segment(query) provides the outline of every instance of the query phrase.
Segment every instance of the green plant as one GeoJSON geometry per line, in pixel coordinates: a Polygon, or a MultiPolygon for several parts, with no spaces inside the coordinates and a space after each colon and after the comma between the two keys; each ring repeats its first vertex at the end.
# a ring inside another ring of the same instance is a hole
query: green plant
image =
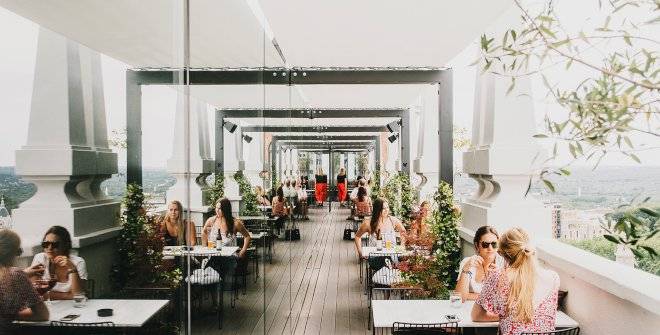
{"type": "Polygon", "coordinates": [[[401,286],[419,287],[424,291],[426,296],[441,299],[447,299],[449,295],[449,290],[456,286],[457,271],[461,255],[460,248],[460,241],[458,233],[458,222],[461,216],[460,212],[453,203],[453,192],[451,186],[445,182],[441,182],[433,197],[433,209],[427,221],[430,228],[430,236],[411,238],[411,244],[415,243],[425,249],[428,244],[432,245],[430,255],[416,253],[399,264],[404,280],[401,286]]]}
{"type": "Polygon", "coordinates": [[[239,211],[240,215],[251,216],[260,214],[257,198],[253,188],[245,176],[241,171],[237,171],[233,176],[237,183],[239,187],[239,191],[242,198],[242,205],[239,211]]]}
{"type": "MultiPolygon", "coordinates": [[[[594,161],[594,169],[609,152],[618,152],[639,163],[640,159],[635,155],[636,151],[645,149],[635,144],[631,134],[640,134],[657,138],[660,134],[658,123],[660,112],[659,96],[660,90],[660,71],[657,50],[659,42],[656,28],[660,20],[660,5],[658,1],[638,0],[622,0],[598,1],[598,7],[590,11],[600,18],[585,18],[587,22],[599,22],[599,26],[579,31],[572,31],[562,24],[561,16],[555,10],[555,3],[549,1],[538,4],[523,5],[521,0],[513,0],[522,17],[521,25],[510,28],[497,38],[484,35],[480,38],[482,55],[477,62],[481,63],[483,71],[511,79],[508,93],[514,89],[517,77],[540,76],[547,89],[548,96],[565,110],[553,116],[546,116],[544,133],[535,137],[553,139],[555,147],[552,159],[557,156],[557,144],[563,145],[575,159],[594,161]],[[545,75],[557,71],[561,65],[574,76],[584,72],[565,88],[566,83],[556,82],[545,75]],[[576,72],[571,67],[579,67],[576,72]]],[[[554,191],[554,185],[546,178],[555,175],[569,175],[567,165],[559,168],[544,167],[538,175],[549,190],[554,191]]]]}
{"type": "Polygon", "coordinates": [[[298,163],[299,171],[301,175],[306,175],[310,172],[311,159],[308,155],[307,153],[300,153],[298,157],[298,163]]]}
{"type": "Polygon", "coordinates": [[[401,172],[391,177],[386,183],[384,187],[380,190],[381,196],[385,198],[388,202],[391,213],[396,216],[406,221],[409,219],[412,213],[414,204],[417,200],[417,195],[411,183],[409,175],[401,172]]]}
{"type": "Polygon", "coordinates": [[[381,195],[381,172],[379,168],[378,167],[375,171],[374,169],[371,179],[372,184],[370,192],[371,191],[370,195],[372,199],[372,202],[381,195]]]}
{"type": "Polygon", "coordinates": [[[368,170],[368,163],[369,163],[367,154],[362,154],[362,153],[356,156],[357,169],[359,174],[364,176],[368,170]]]}
{"type": "Polygon", "coordinates": [[[144,196],[141,186],[134,184],[129,184],[126,189],[126,193],[123,199],[123,212],[120,218],[121,226],[120,236],[117,241],[118,260],[113,267],[113,281],[118,290],[127,287],[176,287],[182,279],[181,270],[168,263],[163,262],[162,252],[164,244],[163,234],[160,229],[160,225],[154,217],[148,215],[144,205],[144,196]]]}
{"type": "Polygon", "coordinates": [[[649,199],[649,197],[640,204],[634,204],[634,202],[619,207],[618,211],[610,213],[605,216],[606,223],[602,227],[608,232],[603,236],[610,242],[627,246],[638,259],[648,257],[653,259],[658,258],[658,250],[643,243],[653,238],[660,231],[660,210],[648,208],[643,206],[649,199]]]}
{"type": "Polygon", "coordinates": [[[212,185],[209,189],[207,201],[205,203],[209,206],[215,206],[216,202],[220,199],[224,197],[224,176],[216,174],[212,185]]]}
{"type": "MultiPolygon", "coordinates": [[[[577,241],[561,239],[561,242],[568,244],[608,259],[613,261],[616,259],[615,254],[617,244],[611,242],[603,237],[597,237],[590,239],[577,241]]],[[[643,254],[641,258],[636,256],[636,267],[641,270],[660,276],[660,258],[653,258],[643,254]]],[[[660,236],[655,236],[655,237],[643,242],[643,245],[650,247],[656,250],[660,250],[660,236]]]]}

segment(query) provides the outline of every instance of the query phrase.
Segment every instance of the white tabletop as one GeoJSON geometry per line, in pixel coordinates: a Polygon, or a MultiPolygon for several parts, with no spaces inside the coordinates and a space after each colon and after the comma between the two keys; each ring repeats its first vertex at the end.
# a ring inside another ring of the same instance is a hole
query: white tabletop
{"type": "Polygon", "coordinates": [[[362,247],[362,254],[364,257],[368,257],[370,253],[384,253],[391,254],[402,255],[407,252],[406,251],[403,246],[397,245],[396,247],[389,249],[384,248],[384,247],[377,251],[377,247],[362,247]]]}
{"type": "Polygon", "coordinates": [[[163,256],[211,256],[209,257],[222,256],[226,257],[232,255],[238,251],[240,247],[222,247],[221,250],[217,250],[214,248],[210,248],[203,246],[194,246],[192,250],[186,251],[181,248],[183,247],[165,247],[163,251],[163,256]]]}
{"type": "MultiPolygon", "coordinates": [[[[250,232],[250,237],[253,239],[258,239],[266,236],[267,234],[263,232],[256,233],[250,232]]],[[[236,234],[238,236],[236,237],[242,238],[242,234],[240,232],[236,234]]]]}
{"type": "Polygon", "coordinates": [[[73,300],[59,300],[50,302],[48,308],[50,313],[50,317],[49,321],[32,322],[22,321],[17,323],[33,326],[50,326],[50,321],[58,321],[65,316],[72,314],[80,315],[81,316],[69,322],[79,323],[102,322],[114,322],[116,327],[140,327],[159,311],[168,304],[169,300],[120,300],[98,299],[92,299],[87,301],[86,306],[79,308],[73,307],[73,300]],[[97,310],[102,308],[109,308],[113,310],[113,315],[108,317],[98,317],[97,310]]]}
{"type": "MultiPolygon", "coordinates": [[[[456,315],[458,319],[458,326],[464,328],[490,327],[494,328],[498,327],[498,322],[476,322],[471,320],[471,312],[474,301],[468,301],[461,304],[460,308],[451,307],[449,300],[372,300],[373,321],[376,328],[391,328],[394,322],[421,323],[438,323],[451,322],[446,319],[445,315],[456,315]]],[[[579,324],[561,311],[557,311],[556,318],[556,328],[564,328],[575,327],[579,324]]]]}

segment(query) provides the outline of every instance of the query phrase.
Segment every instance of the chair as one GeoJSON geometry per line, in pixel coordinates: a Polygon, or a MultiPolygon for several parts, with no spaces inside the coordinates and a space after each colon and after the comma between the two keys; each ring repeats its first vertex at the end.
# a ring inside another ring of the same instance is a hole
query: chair
{"type": "Polygon", "coordinates": [[[368,329],[370,329],[373,322],[373,312],[371,306],[371,302],[374,300],[401,300],[422,299],[424,296],[422,288],[373,288],[370,292],[370,296],[368,305],[369,313],[368,325],[368,329]]]}
{"type": "Polygon", "coordinates": [[[564,329],[552,331],[544,332],[529,332],[521,333],[521,335],[579,335],[580,333],[580,328],[578,327],[574,327],[572,328],[564,329]]]}
{"type": "Polygon", "coordinates": [[[115,322],[102,322],[80,323],[75,322],[55,321],[51,321],[50,324],[51,327],[60,327],[73,328],[69,329],[62,333],[71,334],[87,334],[91,335],[98,334],[98,335],[105,334],[118,334],[119,332],[115,326],[115,322]]]}
{"type": "Polygon", "coordinates": [[[412,334],[419,335],[456,334],[460,334],[460,329],[457,322],[437,323],[430,324],[412,323],[395,322],[393,325],[393,329],[392,334],[412,334]]]}
{"type": "Polygon", "coordinates": [[[209,266],[207,267],[210,257],[202,260],[201,268],[194,271],[184,280],[190,284],[191,292],[191,303],[194,304],[197,302],[198,308],[201,309],[202,304],[205,299],[205,293],[211,287],[211,294],[215,293],[216,294],[211,296],[214,304],[218,304],[217,308],[218,328],[222,329],[223,320],[224,288],[223,281],[219,273],[209,266]]]}

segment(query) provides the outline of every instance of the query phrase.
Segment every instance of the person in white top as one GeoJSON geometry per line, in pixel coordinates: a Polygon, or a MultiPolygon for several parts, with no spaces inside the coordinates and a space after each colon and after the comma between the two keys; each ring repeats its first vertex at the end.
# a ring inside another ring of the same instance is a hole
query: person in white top
{"type": "Polygon", "coordinates": [[[66,228],[59,226],[53,226],[47,230],[41,244],[44,252],[34,255],[31,267],[26,271],[42,273],[42,278],[46,280],[53,279],[57,280],[55,286],[48,292],[50,299],[59,300],[73,299],[73,296],[84,291],[86,281],[88,277],[85,260],[83,258],[70,254],[72,244],[70,235],[66,228]]]}
{"type": "Polygon", "coordinates": [[[459,269],[459,275],[455,290],[461,294],[463,301],[468,300],[476,300],[481,292],[483,283],[489,274],[496,269],[502,269],[504,265],[504,261],[502,257],[497,254],[498,248],[498,240],[499,236],[496,230],[490,226],[482,226],[475,232],[475,236],[473,241],[476,253],[475,255],[463,259],[460,264],[459,269]]]}

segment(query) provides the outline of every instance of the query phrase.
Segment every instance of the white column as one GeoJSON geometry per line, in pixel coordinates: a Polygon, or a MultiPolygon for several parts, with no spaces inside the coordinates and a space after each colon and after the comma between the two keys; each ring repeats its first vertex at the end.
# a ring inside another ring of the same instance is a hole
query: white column
{"type": "Polygon", "coordinates": [[[224,143],[224,155],[225,169],[224,178],[225,195],[232,203],[232,209],[235,213],[239,211],[239,202],[240,198],[238,185],[234,178],[234,174],[239,170],[239,165],[238,158],[242,157],[242,153],[239,153],[239,143],[236,141],[242,141],[239,130],[237,130],[233,133],[229,133],[227,130],[223,129],[224,143]]]}
{"type": "Polygon", "coordinates": [[[106,197],[100,189],[100,183],[117,172],[117,156],[108,149],[103,93],[103,84],[98,54],[46,29],[40,29],[39,33],[27,143],[16,152],[16,171],[23,179],[36,185],[37,193],[14,211],[14,227],[28,247],[39,241],[47,227],[59,224],[71,231],[75,248],[88,242],[87,238],[103,241],[117,224],[116,220],[119,214],[119,203],[106,197]]]}
{"type": "Polygon", "coordinates": [[[214,171],[214,162],[211,158],[208,125],[208,112],[207,105],[192,97],[188,98],[190,102],[189,110],[190,114],[188,127],[186,128],[184,103],[186,99],[183,92],[178,92],[174,131],[172,156],[167,160],[167,171],[176,178],[176,182],[167,192],[167,200],[180,200],[185,208],[193,212],[193,219],[197,225],[203,224],[202,219],[197,213],[207,213],[209,204],[205,203],[209,187],[206,181],[207,177],[214,171]],[[189,148],[186,148],[185,136],[188,136],[189,148]]]}
{"type": "Polygon", "coordinates": [[[300,174],[299,159],[299,153],[297,149],[292,149],[291,157],[292,169],[292,176],[297,178],[300,174]]]}
{"type": "Polygon", "coordinates": [[[537,238],[551,236],[551,212],[530,195],[524,197],[530,175],[534,173],[535,165],[544,160],[544,153],[534,139],[535,127],[533,106],[530,81],[525,78],[519,79],[514,90],[507,96],[506,91],[510,83],[508,80],[488,74],[478,75],[475,96],[472,145],[463,155],[463,170],[479,183],[479,190],[462,204],[464,217],[463,222],[464,227],[472,231],[483,225],[492,225],[502,232],[510,227],[521,226],[537,238]]]}
{"type": "Polygon", "coordinates": [[[261,185],[262,181],[258,174],[263,168],[264,159],[263,161],[263,155],[264,146],[262,133],[249,134],[252,138],[251,143],[244,142],[243,145],[244,154],[246,158],[245,163],[245,168],[244,173],[249,179],[252,185],[261,185]]]}
{"type": "Polygon", "coordinates": [[[347,175],[349,179],[353,179],[357,176],[355,175],[356,169],[356,160],[358,156],[356,153],[348,153],[348,158],[347,175]]]}

